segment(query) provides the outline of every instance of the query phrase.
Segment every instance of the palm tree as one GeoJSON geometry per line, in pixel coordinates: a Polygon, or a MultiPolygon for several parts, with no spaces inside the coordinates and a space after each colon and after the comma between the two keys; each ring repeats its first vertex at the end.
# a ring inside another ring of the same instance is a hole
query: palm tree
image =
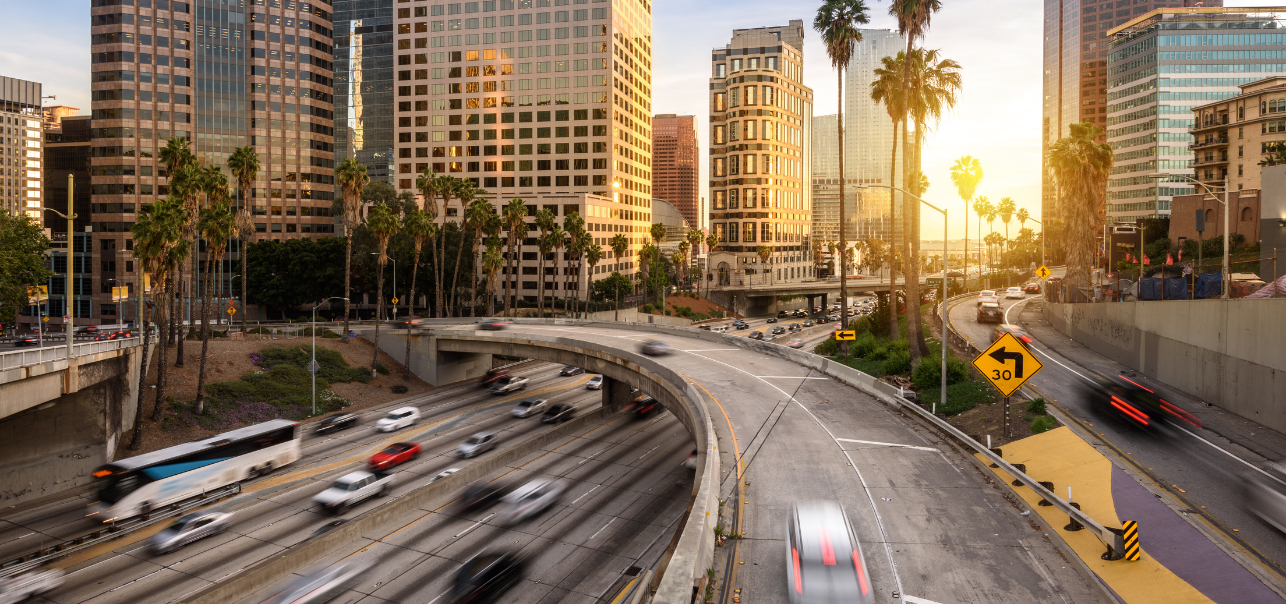
{"type": "MultiPolygon", "coordinates": [[[[500,233],[503,228],[503,221],[494,209],[489,209],[482,224],[481,231],[486,239],[498,238],[500,233]]],[[[474,304],[477,305],[477,285],[482,277],[481,272],[475,275],[475,280],[473,294],[475,300],[474,304]]],[[[481,271],[483,258],[479,258],[476,264],[478,271],[481,271]]],[[[493,304],[493,302],[489,302],[489,309],[493,304]]],[[[491,316],[490,313],[486,316],[491,316]]]]}
{"type": "Polygon", "coordinates": [[[242,333],[246,331],[247,314],[245,307],[248,258],[247,253],[247,241],[255,232],[250,203],[251,186],[261,168],[259,157],[251,146],[244,146],[235,149],[228,159],[228,168],[237,182],[240,199],[240,204],[237,214],[237,227],[239,234],[240,296],[242,306],[241,311],[242,333]]]}
{"type": "MultiPolygon", "coordinates": [[[[424,199],[424,208],[430,220],[437,226],[437,218],[440,214],[436,200],[439,193],[447,184],[448,176],[437,176],[430,168],[426,168],[417,175],[416,187],[421,193],[424,199]]],[[[429,245],[434,281],[434,293],[433,316],[441,319],[443,310],[441,274],[438,247],[433,238],[445,238],[445,228],[436,228],[428,241],[429,245]]]]}
{"type": "MultiPolygon", "coordinates": [[[[1030,217],[1029,211],[1025,208],[1019,208],[1015,215],[1020,224],[1020,237],[1025,228],[1025,223],[1030,217]]],[[[1028,265],[1027,256],[1027,248],[1024,246],[1023,261],[1024,268],[1028,265]]]]}
{"type": "Polygon", "coordinates": [[[206,268],[206,283],[203,289],[201,337],[202,344],[195,405],[196,414],[204,414],[204,395],[205,369],[208,356],[210,310],[214,288],[214,281],[213,277],[227,250],[229,240],[238,237],[239,233],[236,219],[226,199],[217,199],[202,210],[199,225],[199,230],[207,245],[206,268]]]}
{"type": "Polygon", "coordinates": [[[657,259],[657,247],[649,242],[642,245],[637,255],[639,267],[639,270],[636,274],[637,278],[643,285],[643,290],[642,295],[645,300],[648,296],[648,287],[654,281],[655,277],[651,272],[651,268],[654,260],[657,259]]]}
{"type": "MultiPolygon", "coordinates": [[[[498,236],[491,236],[488,241],[482,260],[482,269],[486,276],[488,305],[487,316],[494,316],[494,295],[497,289],[496,284],[497,276],[505,266],[505,259],[501,250],[501,241],[498,236]]],[[[508,308],[508,300],[506,296],[505,307],[508,308]]]]}
{"type": "Polygon", "coordinates": [[[1095,250],[1095,236],[1101,231],[1103,218],[1100,214],[1105,202],[1105,184],[1113,163],[1113,153],[1109,144],[1093,142],[1102,129],[1087,122],[1071,124],[1069,136],[1058,140],[1049,148],[1049,165],[1058,196],[1057,208],[1063,225],[1067,264],[1066,281],[1076,287],[1087,287],[1095,250]]]}
{"type": "Polygon", "coordinates": [[[762,245],[757,248],[756,252],[765,273],[764,283],[767,284],[771,275],[770,269],[767,267],[772,254],[772,248],[766,245],[762,245]]]}
{"type": "Polygon", "coordinates": [[[189,141],[182,137],[172,137],[167,140],[167,145],[158,151],[158,160],[166,165],[167,175],[172,176],[178,169],[190,164],[196,163],[196,158],[191,151],[189,141]]]}
{"type": "Polygon", "coordinates": [[[515,198],[505,206],[503,213],[509,250],[506,264],[504,315],[508,316],[512,299],[515,315],[519,283],[517,271],[522,244],[529,231],[525,218],[527,214],[526,206],[521,198],[515,198]],[[511,299],[509,291],[511,284],[514,291],[511,299]]]}
{"type": "MultiPolygon", "coordinates": [[[[575,311],[572,318],[576,318],[581,315],[582,302],[580,298],[582,279],[582,275],[588,276],[588,272],[584,270],[588,252],[594,246],[592,234],[582,229],[569,238],[569,251],[577,262],[573,275],[576,284],[573,290],[573,296],[575,311]]],[[[588,291],[589,281],[584,282],[586,291],[588,291]]]]}
{"type": "Polygon", "coordinates": [[[678,251],[684,262],[680,264],[676,264],[676,277],[681,280],[688,280],[688,275],[686,269],[688,254],[692,247],[690,243],[686,240],[681,241],[678,247],[678,251]]]}
{"type": "MultiPolygon", "coordinates": [[[[170,171],[170,192],[182,201],[185,217],[182,225],[184,236],[189,241],[191,246],[197,246],[197,224],[199,217],[199,198],[205,191],[206,173],[192,156],[185,164],[180,156],[176,169],[170,171]]],[[[175,316],[170,319],[176,322],[176,331],[177,345],[175,367],[183,367],[185,358],[184,349],[185,334],[180,317],[175,316]]],[[[193,292],[188,288],[182,265],[177,270],[178,289],[176,295],[186,295],[190,300],[193,292]]],[[[187,256],[191,263],[190,273],[195,277],[199,258],[199,248],[187,256]]],[[[178,314],[184,314],[181,306],[178,314]]]]}
{"type": "Polygon", "coordinates": [[[398,217],[385,204],[374,204],[368,214],[367,219],[367,229],[376,240],[378,252],[377,262],[378,266],[376,295],[378,299],[377,303],[373,352],[371,364],[371,378],[377,377],[376,370],[379,347],[379,328],[382,321],[384,305],[383,272],[388,260],[387,251],[389,239],[399,231],[401,227],[398,217]]]}
{"type": "MultiPolygon", "coordinates": [[[[411,281],[409,297],[409,309],[408,316],[413,316],[415,303],[416,283],[423,245],[426,240],[431,238],[437,227],[428,214],[418,207],[405,214],[402,227],[403,231],[412,239],[413,252],[411,266],[411,281]]],[[[406,341],[403,380],[410,379],[410,362],[411,338],[407,336],[406,341]]]]}
{"type": "MultiPolygon", "coordinates": [[[[479,197],[487,192],[474,186],[473,181],[466,179],[456,179],[454,188],[456,195],[460,200],[462,208],[458,222],[459,242],[450,291],[450,307],[454,309],[460,306],[459,297],[458,279],[467,233],[473,249],[476,249],[476,243],[481,219],[476,212],[471,215],[469,210],[474,201],[480,201],[489,209],[491,205],[479,197]]],[[[462,308],[459,316],[463,316],[462,308]]]]}
{"type": "MultiPolygon", "coordinates": [[[[624,235],[618,233],[609,241],[609,246],[612,250],[615,261],[619,264],[622,257],[624,257],[629,248],[629,241],[624,235]]],[[[614,321],[619,321],[619,288],[614,288],[616,296],[615,305],[614,321]]]]}
{"type": "MultiPolygon", "coordinates": [[[[159,311],[159,317],[152,317],[157,325],[164,326],[167,306],[163,302],[158,305],[156,301],[164,301],[167,295],[165,285],[176,263],[180,262],[187,249],[187,242],[182,235],[182,224],[184,217],[181,201],[167,196],[140,210],[137,221],[131,227],[134,244],[133,254],[140,264],[141,270],[152,277],[153,300],[146,304],[143,325],[143,358],[147,360],[150,341],[150,331],[147,320],[149,315],[156,315],[159,311]]],[[[166,328],[159,336],[160,356],[157,379],[154,417],[159,417],[164,395],[168,341],[165,337],[166,328]]],[[[141,447],[143,395],[138,395],[133,438],[130,446],[131,451],[141,447]]]]}
{"type": "MultiPolygon", "coordinates": [[[[1012,198],[1007,197],[1003,197],[997,207],[997,212],[1005,228],[1005,241],[1009,242],[1008,231],[1008,227],[1011,220],[1016,209],[1016,204],[1012,198]]],[[[1004,246],[1001,251],[1001,261],[1003,266],[1004,260],[1004,246]]],[[[1007,276],[1006,281],[1006,287],[1010,284],[1007,276]]]]}
{"type": "MultiPolygon", "coordinates": [[[[555,288],[550,300],[550,306],[551,316],[555,316],[557,303],[560,268],[560,262],[562,255],[562,249],[567,245],[567,234],[560,225],[554,224],[549,231],[548,235],[550,251],[553,253],[554,271],[554,279],[552,282],[555,288]]],[[[567,304],[566,295],[564,289],[564,312],[567,312],[567,304]]]]}
{"type": "MultiPolygon", "coordinates": [[[[575,311],[571,314],[574,319],[579,313],[579,297],[581,268],[583,255],[589,244],[585,241],[585,222],[578,212],[573,212],[565,216],[563,223],[563,228],[566,234],[566,256],[569,261],[574,259],[577,263],[574,269],[569,262],[568,271],[571,276],[575,277],[576,287],[572,289],[572,300],[575,311]]],[[[563,275],[564,285],[563,291],[566,296],[566,284],[568,275],[563,275]]],[[[565,312],[567,308],[567,303],[565,299],[565,312]]]]}
{"type": "MultiPolygon", "coordinates": [[[[708,273],[713,273],[713,267],[711,262],[709,256],[714,250],[720,242],[717,236],[713,233],[706,236],[705,240],[707,255],[707,267],[708,273]]],[[[712,279],[709,275],[706,280],[707,284],[707,290],[706,297],[709,298],[709,285],[712,279]]]]}
{"type": "MultiPolygon", "coordinates": [[[[694,268],[696,268],[696,263],[697,257],[700,253],[700,246],[704,240],[704,234],[698,229],[691,229],[687,236],[687,240],[690,246],[694,268]]],[[[699,293],[699,288],[700,284],[698,280],[695,290],[699,293]]],[[[700,275],[698,274],[692,279],[699,279],[700,275]]]]}
{"type": "Polygon", "coordinates": [[[345,309],[342,342],[348,342],[351,299],[351,284],[352,242],[355,231],[361,223],[362,191],[370,181],[366,167],[351,157],[344,160],[336,169],[336,179],[341,188],[343,207],[343,222],[345,229],[345,283],[344,287],[345,309]]]}
{"type": "MultiPolygon", "coordinates": [[[[977,220],[977,233],[980,244],[982,241],[981,224],[986,214],[992,211],[992,205],[986,196],[978,196],[973,203],[973,207],[977,220]]],[[[979,260],[980,278],[980,288],[986,287],[982,280],[982,260],[980,256],[979,260]]]]}
{"type": "MultiPolygon", "coordinates": [[[[900,52],[894,57],[882,57],[882,67],[873,70],[876,78],[871,85],[871,99],[883,103],[893,123],[893,142],[891,151],[890,174],[890,184],[896,186],[898,136],[899,132],[898,125],[904,121],[906,114],[904,107],[905,91],[903,85],[903,75],[906,58],[905,52],[900,52]]],[[[896,340],[900,336],[897,320],[897,304],[890,303],[890,338],[896,340]]],[[[889,198],[890,236],[895,230],[892,225],[896,224],[896,192],[890,189],[889,198]]],[[[896,263],[890,261],[889,286],[889,301],[896,300],[896,287],[895,282],[897,271],[896,263]]],[[[848,262],[841,263],[841,276],[847,266],[848,262]]],[[[847,253],[847,246],[840,247],[847,253]]],[[[894,244],[897,237],[893,237],[894,244]]]]}
{"type": "MultiPolygon", "coordinates": [[[[856,43],[863,39],[857,25],[869,23],[867,9],[862,0],[825,0],[815,16],[813,26],[821,35],[829,58],[837,73],[837,94],[838,102],[837,133],[840,179],[839,202],[840,247],[847,248],[845,227],[846,223],[844,144],[843,90],[844,74],[854,53],[856,43]]],[[[840,277],[841,327],[847,327],[847,271],[841,266],[840,277]]]]}
{"type": "MultiPolygon", "coordinates": [[[[589,269],[586,273],[588,276],[592,275],[597,264],[603,260],[605,256],[603,249],[598,245],[592,243],[592,235],[590,238],[590,244],[586,251],[585,256],[589,269]]],[[[588,306],[589,298],[587,294],[586,307],[586,318],[588,315],[588,306]]],[[[588,286],[592,279],[587,280],[587,293],[588,291],[588,286]]]]}
{"type": "MultiPolygon", "coordinates": [[[[650,228],[650,234],[654,248],[652,259],[657,262],[658,266],[660,265],[661,255],[659,249],[659,245],[666,235],[666,228],[664,224],[660,223],[653,223],[650,228]]],[[[661,284],[658,294],[658,303],[664,308],[665,292],[666,288],[665,284],[661,284]]]]}
{"type": "MultiPolygon", "coordinates": [[[[464,223],[465,227],[470,233],[470,255],[471,259],[477,258],[479,249],[486,224],[489,218],[494,216],[493,206],[483,198],[471,196],[471,201],[465,210],[464,223]]],[[[477,262],[473,262],[474,266],[472,282],[470,289],[470,309],[469,316],[475,316],[475,308],[477,300],[477,262]]],[[[462,243],[465,237],[462,230],[462,243]]],[[[457,262],[457,273],[459,262],[459,256],[457,262]]],[[[482,193],[480,190],[473,193],[482,193]]]]}
{"type": "Polygon", "coordinates": [[[537,243],[539,255],[538,264],[538,274],[539,278],[538,291],[538,317],[544,317],[545,279],[544,265],[552,247],[552,241],[546,236],[555,225],[556,217],[549,208],[543,208],[536,213],[535,224],[539,232],[537,243]]]}
{"type": "Polygon", "coordinates": [[[964,290],[967,291],[968,243],[968,216],[969,202],[973,197],[977,187],[980,183],[984,174],[979,160],[967,155],[957,159],[951,170],[951,179],[956,188],[959,195],[964,202],[964,223],[965,227],[964,244],[965,255],[964,264],[964,290]]]}

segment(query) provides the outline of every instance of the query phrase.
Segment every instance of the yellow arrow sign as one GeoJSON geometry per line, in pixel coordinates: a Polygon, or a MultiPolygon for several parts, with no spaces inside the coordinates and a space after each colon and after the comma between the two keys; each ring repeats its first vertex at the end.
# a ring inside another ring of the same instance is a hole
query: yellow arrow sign
{"type": "Polygon", "coordinates": [[[1042,265],[1035,271],[1035,275],[1039,278],[1043,280],[1048,278],[1053,272],[1047,267],[1042,265]]]}
{"type": "Polygon", "coordinates": [[[838,341],[855,341],[856,337],[856,330],[839,330],[835,332],[835,339],[838,341]]]}
{"type": "Polygon", "coordinates": [[[993,386],[1005,397],[1009,397],[1029,379],[1044,367],[1039,360],[1016,338],[1010,332],[1006,332],[971,362],[993,386]]]}

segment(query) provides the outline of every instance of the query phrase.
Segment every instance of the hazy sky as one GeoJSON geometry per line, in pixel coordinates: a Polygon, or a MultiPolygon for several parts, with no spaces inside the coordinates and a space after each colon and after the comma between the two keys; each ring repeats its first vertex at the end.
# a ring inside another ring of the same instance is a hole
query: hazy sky
{"type": "MultiPolygon", "coordinates": [[[[926,199],[952,212],[950,237],[963,235],[962,204],[950,182],[949,169],[956,158],[968,154],[981,159],[986,175],[976,194],[996,200],[1007,195],[1039,218],[1040,174],[1041,27],[1043,3],[1035,0],[943,0],[944,9],[935,15],[925,45],[962,64],[964,84],[956,106],[927,138],[923,168],[931,183],[926,199]]],[[[815,116],[836,112],[836,79],[811,24],[818,2],[782,2],[778,0],[653,0],[654,65],[653,112],[698,115],[704,195],[707,174],[707,95],[711,49],[728,44],[732,29],[782,25],[799,18],[805,22],[805,83],[815,91],[815,116]]],[[[58,94],[58,103],[89,109],[89,20],[86,0],[47,0],[43,2],[6,2],[8,22],[13,24],[0,39],[0,75],[43,82],[45,94],[58,94]]],[[[896,23],[887,15],[888,0],[869,2],[872,28],[894,28],[896,23]]],[[[925,212],[922,227],[926,240],[942,231],[940,215],[925,212]]],[[[1280,3],[1273,0],[1241,0],[1237,6],[1271,6],[1280,3]]]]}

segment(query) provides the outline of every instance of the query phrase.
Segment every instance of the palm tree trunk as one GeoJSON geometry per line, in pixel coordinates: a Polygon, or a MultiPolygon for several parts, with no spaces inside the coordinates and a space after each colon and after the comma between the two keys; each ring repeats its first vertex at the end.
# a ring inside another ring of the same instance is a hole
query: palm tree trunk
{"type": "MultiPolygon", "coordinates": [[[[414,315],[415,295],[415,291],[418,262],[420,257],[421,245],[417,244],[414,247],[414,255],[412,261],[412,279],[410,287],[409,302],[408,319],[414,315]]],[[[411,343],[410,330],[408,326],[408,332],[405,338],[405,355],[403,377],[404,380],[410,380],[410,363],[411,343]]]]}
{"type": "MultiPolygon", "coordinates": [[[[839,235],[841,248],[847,248],[846,229],[845,164],[843,123],[843,69],[839,68],[837,72],[838,83],[837,96],[838,100],[837,133],[839,164],[839,235]]],[[[847,287],[847,270],[842,261],[840,268],[841,329],[847,329],[848,324],[847,287]]],[[[848,341],[842,341],[841,350],[846,358],[849,353],[848,341]]]]}
{"type": "Polygon", "coordinates": [[[351,294],[351,273],[352,239],[353,233],[346,231],[345,236],[346,241],[345,264],[344,296],[345,300],[344,310],[345,310],[341,343],[349,343],[348,336],[350,332],[350,326],[349,322],[350,318],[351,294]]]}
{"type": "Polygon", "coordinates": [[[371,365],[371,377],[375,378],[377,374],[376,368],[379,349],[379,330],[383,309],[383,289],[382,291],[384,262],[379,262],[377,273],[377,309],[376,316],[372,358],[371,365]]]}
{"type": "MultiPolygon", "coordinates": [[[[143,304],[144,313],[142,321],[143,336],[142,357],[138,391],[136,393],[136,409],[132,439],[129,446],[129,450],[137,450],[141,447],[143,406],[144,398],[143,392],[146,385],[147,374],[149,366],[148,357],[150,342],[150,335],[149,322],[150,315],[154,312],[151,305],[143,304]]],[[[140,299],[142,294],[140,286],[140,299]]]]}
{"type": "Polygon", "coordinates": [[[247,302],[246,289],[248,254],[248,248],[245,236],[244,237],[239,240],[240,250],[240,274],[241,300],[242,306],[240,310],[241,314],[241,330],[243,334],[246,332],[247,320],[246,313],[247,302]]]}
{"type": "MultiPolygon", "coordinates": [[[[912,235],[909,239],[911,252],[908,259],[910,266],[909,276],[907,280],[908,298],[911,302],[908,323],[909,338],[912,345],[910,349],[919,353],[911,352],[913,362],[916,358],[927,356],[929,351],[924,332],[920,292],[920,242],[919,238],[921,206],[919,200],[913,200],[911,213],[912,235]]],[[[919,175],[921,167],[921,158],[920,154],[923,137],[924,124],[917,124],[916,138],[912,146],[914,172],[919,175]]]]}
{"type": "Polygon", "coordinates": [[[502,271],[502,277],[504,278],[503,295],[504,296],[502,314],[508,316],[510,308],[510,280],[512,276],[512,272],[510,266],[512,262],[514,251],[512,243],[508,246],[508,251],[502,271]]]}
{"type": "MultiPolygon", "coordinates": [[[[457,256],[452,278],[452,285],[449,292],[450,306],[455,309],[459,304],[458,280],[462,257],[465,244],[465,230],[462,223],[459,233],[459,244],[457,250],[457,256]]],[[[460,317],[464,316],[462,307],[460,310],[460,317]]]]}
{"type": "Polygon", "coordinates": [[[435,253],[438,258],[434,260],[436,289],[435,296],[437,303],[439,318],[451,316],[450,310],[445,305],[444,301],[448,299],[443,287],[445,274],[443,265],[446,261],[445,253],[447,234],[447,223],[445,211],[449,203],[449,198],[444,198],[442,217],[442,226],[438,235],[438,244],[439,250],[435,253]]]}
{"type": "MultiPolygon", "coordinates": [[[[185,331],[183,323],[182,316],[186,314],[184,306],[184,299],[180,298],[179,316],[175,317],[175,322],[177,328],[176,357],[174,367],[184,367],[184,347],[185,331]]],[[[192,306],[191,301],[192,292],[186,286],[188,281],[181,279],[179,285],[180,293],[186,296],[186,303],[189,308],[192,306]]],[[[197,275],[196,266],[196,259],[199,255],[199,246],[194,242],[192,254],[192,278],[195,279],[197,275]]],[[[182,269],[180,268],[180,275],[182,278],[182,269]]]]}
{"type": "Polygon", "coordinates": [[[544,264],[546,259],[544,250],[538,250],[539,257],[538,266],[538,317],[543,318],[544,314],[544,283],[544,264]]]}
{"type": "MultiPolygon", "coordinates": [[[[896,239],[894,235],[896,220],[896,192],[890,189],[890,212],[889,216],[890,236],[889,265],[890,269],[889,300],[890,340],[898,339],[897,309],[895,280],[896,276],[896,262],[891,252],[896,248],[896,239]]],[[[890,186],[896,186],[896,165],[898,132],[898,122],[894,121],[893,127],[894,139],[890,167],[890,186]]],[[[841,252],[841,265],[847,265],[847,248],[841,252]]]]}
{"type": "Polygon", "coordinates": [[[214,253],[207,254],[206,271],[206,283],[202,293],[202,318],[201,335],[202,343],[198,374],[197,391],[195,403],[195,410],[198,415],[204,414],[204,394],[203,390],[205,378],[205,370],[208,353],[211,294],[213,287],[213,265],[216,260],[214,253]]]}
{"type": "Polygon", "coordinates": [[[480,276],[481,256],[479,252],[481,236],[480,238],[480,232],[475,237],[472,252],[472,259],[474,263],[472,274],[472,281],[470,291],[470,317],[477,317],[477,311],[478,301],[477,287],[480,276]]]}
{"type": "MultiPolygon", "coordinates": [[[[968,253],[968,218],[969,200],[966,199],[964,205],[964,226],[965,230],[964,237],[964,246],[963,250],[964,262],[962,291],[969,291],[967,287],[968,253]]],[[[943,270],[944,288],[946,285],[946,260],[944,257],[943,264],[943,270]]]]}
{"type": "MultiPolygon", "coordinates": [[[[560,260],[558,251],[554,251],[554,259],[555,279],[554,284],[556,285],[560,283],[559,276],[560,260]]],[[[555,287],[555,292],[550,304],[551,306],[551,316],[556,315],[556,306],[558,289],[555,287]]],[[[564,295],[564,311],[566,314],[566,299],[564,295]]]]}
{"type": "MultiPolygon", "coordinates": [[[[174,297],[172,293],[173,288],[164,288],[166,283],[162,282],[157,285],[165,289],[157,292],[157,296],[163,296],[168,299],[169,312],[166,313],[164,299],[162,305],[162,317],[159,322],[164,328],[160,344],[160,353],[157,364],[158,368],[157,385],[156,383],[152,421],[158,421],[162,418],[164,409],[163,400],[166,382],[169,345],[169,339],[173,332],[173,327],[170,323],[173,314],[174,304],[174,297]]],[[[170,282],[175,283],[171,277],[170,282]]]]}

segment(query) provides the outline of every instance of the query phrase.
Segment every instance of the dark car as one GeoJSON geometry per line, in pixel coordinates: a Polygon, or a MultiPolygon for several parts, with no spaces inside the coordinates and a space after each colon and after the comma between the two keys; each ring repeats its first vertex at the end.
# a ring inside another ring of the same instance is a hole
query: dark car
{"type": "Polygon", "coordinates": [[[99,341],[119,340],[133,337],[132,333],[126,329],[114,332],[106,333],[99,333],[94,340],[99,341]]]}
{"type": "Polygon", "coordinates": [[[479,384],[480,387],[490,387],[500,380],[510,375],[509,370],[504,368],[492,368],[480,379],[479,384]]]}
{"type": "Polygon", "coordinates": [[[799,323],[793,323],[789,325],[789,330],[793,331],[797,331],[802,330],[803,326],[799,323]]]}
{"type": "Polygon", "coordinates": [[[811,327],[814,325],[814,321],[811,319],[807,319],[809,320],[804,321],[803,326],[806,327],[811,327]]]}
{"type": "Polygon", "coordinates": [[[348,413],[337,413],[329,416],[320,421],[313,431],[318,434],[326,434],[350,428],[358,424],[359,418],[356,414],[348,413]]]}
{"type": "Polygon", "coordinates": [[[700,330],[710,331],[711,327],[708,325],[699,325],[698,328],[700,330]]]}
{"type": "Polygon", "coordinates": [[[564,422],[575,418],[575,407],[567,404],[558,404],[549,408],[542,417],[542,422],[555,424],[564,422]]]}
{"type": "Polygon", "coordinates": [[[427,320],[421,317],[408,317],[395,323],[395,327],[399,329],[409,329],[421,327],[427,324],[427,320]]]}
{"type": "Polygon", "coordinates": [[[765,323],[772,324],[776,323],[778,322],[778,318],[768,318],[765,323]]]}
{"type": "Polygon", "coordinates": [[[515,552],[494,550],[481,553],[468,561],[456,572],[450,594],[452,603],[457,604],[492,601],[522,579],[525,570],[523,559],[515,552]]]}
{"type": "Polygon", "coordinates": [[[1029,283],[1022,286],[1023,293],[1035,294],[1039,294],[1041,290],[1040,284],[1035,282],[1029,283]]]}
{"type": "Polygon", "coordinates": [[[1085,390],[1084,394],[1093,405],[1123,418],[1129,422],[1144,428],[1153,428],[1162,423],[1182,421],[1198,428],[1202,427],[1200,419],[1163,399],[1158,393],[1123,375],[1118,375],[1110,379],[1091,377],[1092,381],[1084,385],[1085,390]]]}
{"type": "Polygon", "coordinates": [[[789,600],[791,604],[871,604],[875,602],[867,569],[862,554],[860,543],[840,504],[833,502],[806,502],[792,506],[786,538],[786,563],[789,600]]]}
{"type": "Polygon", "coordinates": [[[492,331],[505,329],[507,323],[503,321],[491,319],[492,320],[483,320],[478,325],[479,329],[484,330],[492,330],[492,331]]]}
{"type": "Polygon", "coordinates": [[[984,302],[977,307],[977,323],[989,322],[1002,323],[1004,319],[1003,311],[999,304],[994,302],[984,302]]]}
{"type": "Polygon", "coordinates": [[[754,331],[749,334],[749,338],[762,341],[764,338],[764,334],[759,331],[754,331]]]}
{"type": "Polygon", "coordinates": [[[585,373],[585,370],[582,368],[568,365],[563,368],[560,372],[559,376],[570,376],[577,375],[585,373]]]}
{"type": "Polygon", "coordinates": [[[96,335],[100,332],[99,326],[93,325],[89,325],[78,329],[77,332],[86,335],[96,335]]]}
{"type": "Polygon", "coordinates": [[[777,318],[787,318],[788,316],[788,312],[784,310],[777,312],[777,318]]]}
{"type": "Polygon", "coordinates": [[[1025,344],[1029,344],[1034,340],[1026,331],[1020,327],[1015,325],[1002,323],[993,328],[992,333],[992,340],[993,342],[1002,337],[1004,333],[1010,333],[1016,338],[1025,344]]]}
{"type": "Polygon", "coordinates": [[[14,346],[16,347],[39,346],[40,342],[39,338],[35,336],[20,336],[14,341],[14,346]]]}
{"type": "Polygon", "coordinates": [[[647,418],[662,408],[656,399],[650,396],[645,395],[635,399],[631,405],[632,411],[638,418],[647,418]]]}
{"type": "Polygon", "coordinates": [[[499,481],[487,483],[478,483],[470,486],[455,504],[456,511],[461,513],[486,509],[501,501],[507,494],[513,490],[512,485],[499,481]]]}
{"type": "Polygon", "coordinates": [[[785,328],[779,325],[772,329],[772,334],[777,335],[782,334],[786,332],[785,328]]]}

